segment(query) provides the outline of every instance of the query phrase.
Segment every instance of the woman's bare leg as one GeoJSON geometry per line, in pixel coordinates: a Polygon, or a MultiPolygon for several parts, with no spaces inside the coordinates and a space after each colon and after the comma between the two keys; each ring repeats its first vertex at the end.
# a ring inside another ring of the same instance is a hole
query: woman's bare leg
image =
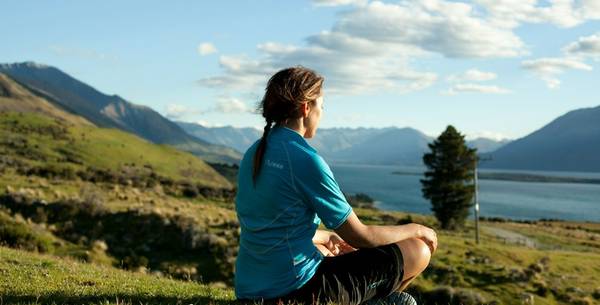
{"type": "Polygon", "coordinates": [[[428,265],[431,257],[431,253],[429,247],[422,240],[415,238],[411,238],[396,243],[402,252],[404,264],[404,273],[401,286],[400,285],[399,291],[403,291],[413,279],[423,272],[428,265]]]}

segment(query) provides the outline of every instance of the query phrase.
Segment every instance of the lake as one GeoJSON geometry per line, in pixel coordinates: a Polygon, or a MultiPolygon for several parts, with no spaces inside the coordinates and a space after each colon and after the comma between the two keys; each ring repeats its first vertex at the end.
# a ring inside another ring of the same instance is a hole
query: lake
{"type": "MultiPolygon", "coordinates": [[[[491,180],[479,180],[480,217],[500,217],[524,220],[536,220],[542,218],[600,222],[600,184],[526,182],[491,180]]],[[[342,190],[347,193],[366,193],[377,201],[376,206],[381,209],[427,214],[431,214],[431,203],[422,197],[420,180],[424,176],[412,175],[403,175],[391,174],[395,171],[408,172],[423,171],[424,168],[396,166],[332,164],[330,166],[342,190]]],[[[483,169],[479,172],[522,173],[549,176],[573,177],[582,178],[600,178],[600,173],[549,172],[539,171],[516,171],[483,169]]]]}

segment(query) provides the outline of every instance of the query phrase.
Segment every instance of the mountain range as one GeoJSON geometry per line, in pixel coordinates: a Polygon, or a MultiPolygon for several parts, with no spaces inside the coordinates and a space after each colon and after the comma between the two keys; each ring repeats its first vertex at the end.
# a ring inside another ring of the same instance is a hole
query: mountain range
{"type": "MultiPolygon", "coordinates": [[[[488,160],[479,164],[484,168],[526,170],[600,172],[600,106],[573,110],[559,117],[532,133],[516,140],[496,140],[485,138],[478,138],[467,141],[467,145],[478,149],[478,153],[488,160]]],[[[388,128],[319,128],[315,138],[307,140],[328,162],[422,166],[421,159],[423,153],[428,150],[427,144],[435,139],[415,129],[409,128],[386,127],[388,128]]],[[[208,127],[193,123],[176,122],[189,133],[215,143],[232,146],[239,151],[243,152],[262,135],[262,131],[254,128],[208,127]]]]}
{"type": "MultiPolygon", "coordinates": [[[[330,163],[339,163],[381,164],[418,166],[422,165],[421,157],[428,148],[427,144],[434,139],[413,128],[385,127],[387,128],[319,128],[314,138],[306,140],[330,163]]],[[[238,128],[230,126],[220,127],[208,127],[201,124],[177,121],[179,125],[188,133],[211,142],[232,147],[241,152],[245,151],[258,139],[262,136],[262,131],[255,128],[238,128]]],[[[479,152],[491,152],[509,141],[499,141],[483,138],[478,138],[467,142],[467,145],[478,148],[479,152]]]]}
{"type": "Polygon", "coordinates": [[[82,117],[68,112],[43,98],[34,94],[4,74],[0,73],[0,171],[7,175],[6,167],[13,167],[17,172],[36,173],[72,178],[78,170],[89,175],[100,172],[107,173],[102,177],[118,176],[137,181],[145,178],[159,180],[169,178],[176,182],[196,183],[204,187],[231,189],[232,185],[212,167],[199,158],[191,154],[166,145],[155,144],[129,132],[114,128],[102,128],[82,117]]]}
{"type": "Polygon", "coordinates": [[[491,160],[481,164],[482,167],[508,169],[591,172],[600,172],[600,106],[596,107],[577,109],[560,116],[541,128],[526,136],[511,142],[491,153],[491,160]]]}
{"type": "MultiPolygon", "coordinates": [[[[117,95],[107,95],[56,68],[31,62],[0,64],[0,80],[6,84],[0,91],[0,97],[12,95],[11,99],[5,97],[0,104],[0,110],[35,111],[58,119],[102,127],[114,128],[134,134],[153,143],[170,145],[176,148],[190,152],[206,161],[217,163],[238,163],[243,152],[262,135],[262,131],[254,128],[208,127],[193,123],[171,121],[149,107],[132,103],[117,95]]],[[[469,146],[477,148],[480,154],[491,156],[491,160],[481,163],[481,167],[507,169],[600,172],[600,106],[570,111],[530,134],[514,141],[479,138],[466,142],[469,146]]],[[[420,166],[423,153],[428,150],[427,145],[433,138],[413,128],[388,127],[384,128],[320,128],[315,138],[308,140],[328,162],[420,166]]]]}
{"type": "Polygon", "coordinates": [[[78,115],[84,118],[98,126],[115,128],[135,134],[149,141],[159,144],[167,144],[192,153],[207,161],[216,162],[237,163],[241,157],[238,151],[225,146],[212,144],[188,134],[177,125],[149,107],[132,103],[117,95],[107,95],[76,79],[56,68],[32,62],[9,64],[0,64],[0,72],[5,74],[36,95],[42,97],[49,102],[68,112],[78,115]]]}

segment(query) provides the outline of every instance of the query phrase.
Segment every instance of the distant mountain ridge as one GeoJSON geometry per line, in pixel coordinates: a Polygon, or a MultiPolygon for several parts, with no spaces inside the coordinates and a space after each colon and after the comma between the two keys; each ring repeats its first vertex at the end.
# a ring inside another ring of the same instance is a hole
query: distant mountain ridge
{"type": "Polygon", "coordinates": [[[538,130],[524,137],[511,142],[492,153],[492,160],[481,164],[483,167],[507,169],[542,170],[593,172],[600,172],[600,106],[590,108],[584,108],[571,111],[557,118],[538,130]]]}
{"type": "Polygon", "coordinates": [[[100,128],[82,117],[65,111],[58,106],[34,94],[4,74],[0,73],[0,140],[0,149],[1,153],[0,168],[13,167],[18,172],[33,172],[40,171],[52,175],[64,175],[61,177],[71,177],[79,170],[89,173],[99,170],[110,171],[115,175],[129,175],[127,179],[158,179],[162,177],[171,178],[175,181],[186,181],[208,187],[232,189],[232,185],[212,167],[192,154],[178,150],[168,145],[157,145],[131,133],[114,128],[100,128]]]}
{"type": "Polygon", "coordinates": [[[76,125],[95,125],[82,117],[68,112],[49,102],[45,99],[35,95],[25,88],[17,83],[5,74],[0,73],[0,111],[12,111],[22,113],[26,113],[33,112],[42,114],[53,118],[72,123],[76,125]]]}
{"type": "MultiPolygon", "coordinates": [[[[415,129],[407,127],[361,128],[319,128],[314,139],[306,139],[328,162],[337,163],[383,164],[396,165],[406,165],[417,166],[422,165],[422,155],[428,149],[427,144],[434,139],[415,129]]],[[[238,128],[230,126],[222,127],[208,127],[201,124],[177,121],[177,123],[187,132],[213,143],[230,146],[243,153],[257,140],[262,136],[262,131],[254,128],[238,128]]],[[[481,152],[487,152],[506,143],[506,141],[500,142],[489,139],[480,138],[467,142],[469,146],[481,148],[481,152]]]]}
{"type": "Polygon", "coordinates": [[[212,144],[188,134],[176,124],[167,119],[149,107],[131,103],[117,95],[107,95],[53,67],[31,62],[9,64],[0,64],[0,73],[4,73],[36,94],[70,112],[80,115],[98,126],[116,128],[133,133],[152,142],[162,144],[168,144],[184,150],[189,151],[208,161],[217,162],[237,163],[242,156],[236,151],[228,147],[212,144]]]}
{"type": "Polygon", "coordinates": [[[180,121],[175,121],[184,131],[191,135],[205,140],[211,143],[227,146],[233,148],[238,151],[243,153],[258,139],[262,136],[263,131],[255,128],[249,127],[238,128],[230,126],[216,127],[207,127],[200,124],[180,121]]]}

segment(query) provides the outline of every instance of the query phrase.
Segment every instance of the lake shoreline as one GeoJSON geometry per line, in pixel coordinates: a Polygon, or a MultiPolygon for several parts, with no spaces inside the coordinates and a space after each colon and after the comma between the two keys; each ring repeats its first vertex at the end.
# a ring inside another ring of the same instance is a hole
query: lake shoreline
{"type": "MultiPolygon", "coordinates": [[[[584,220],[561,219],[559,218],[514,218],[498,216],[480,216],[479,219],[484,222],[501,223],[512,223],[531,224],[535,224],[539,222],[551,222],[570,223],[593,224],[600,224],[600,221],[584,220]]],[[[370,208],[379,212],[398,212],[410,214],[414,214],[419,215],[425,217],[429,217],[433,216],[433,213],[427,213],[429,214],[415,212],[411,212],[400,210],[389,209],[380,207],[382,202],[378,200],[375,200],[373,206],[370,208]]],[[[475,217],[471,214],[467,219],[474,222],[475,217]]]]}
{"type": "MultiPolygon", "coordinates": [[[[538,221],[542,219],[557,219],[567,221],[600,222],[600,183],[574,183],[576,182],[600,180],[600,174],[590,174],[574,172],[532,172],[493,170],[494,171],[483,170],[479,173],[488,179],[479,179],[480,199],[480,216],[496,217],[519,221],[538,221]],[[540,178],[539,176],[560,177],[554,180],[540,178]],[[572,183],[560,183],[568,179],[572,183]],[[536,182],[532,180],[542,180],[545,182],[536,182]],[[510,180],[526,180],[526,182],[510,180]]],[[[423,198],[421,181],[425,168],[413,166],[377,166],[346,164],[335,164],[331,167],[342,190],[349,193],[366,193],[376,201],[376,208],[388,211],[399,211],[431,215],[431,203],[423,198]]]]}
{"type": "MultiPolygon", "coordinates": [[[[478,172],[478,179],[491,180],[505,181],[528,182],[555,183],[571,183],[594,184],[600,184],[600,179],[592,178],[563,177],[538,175],[534,174],[516,173],[485,172],[478,172]]],[[[423,176],[423,173],[406,171],[393,171],[392,174],[397,175],[404,175],[423,176]]]]}

